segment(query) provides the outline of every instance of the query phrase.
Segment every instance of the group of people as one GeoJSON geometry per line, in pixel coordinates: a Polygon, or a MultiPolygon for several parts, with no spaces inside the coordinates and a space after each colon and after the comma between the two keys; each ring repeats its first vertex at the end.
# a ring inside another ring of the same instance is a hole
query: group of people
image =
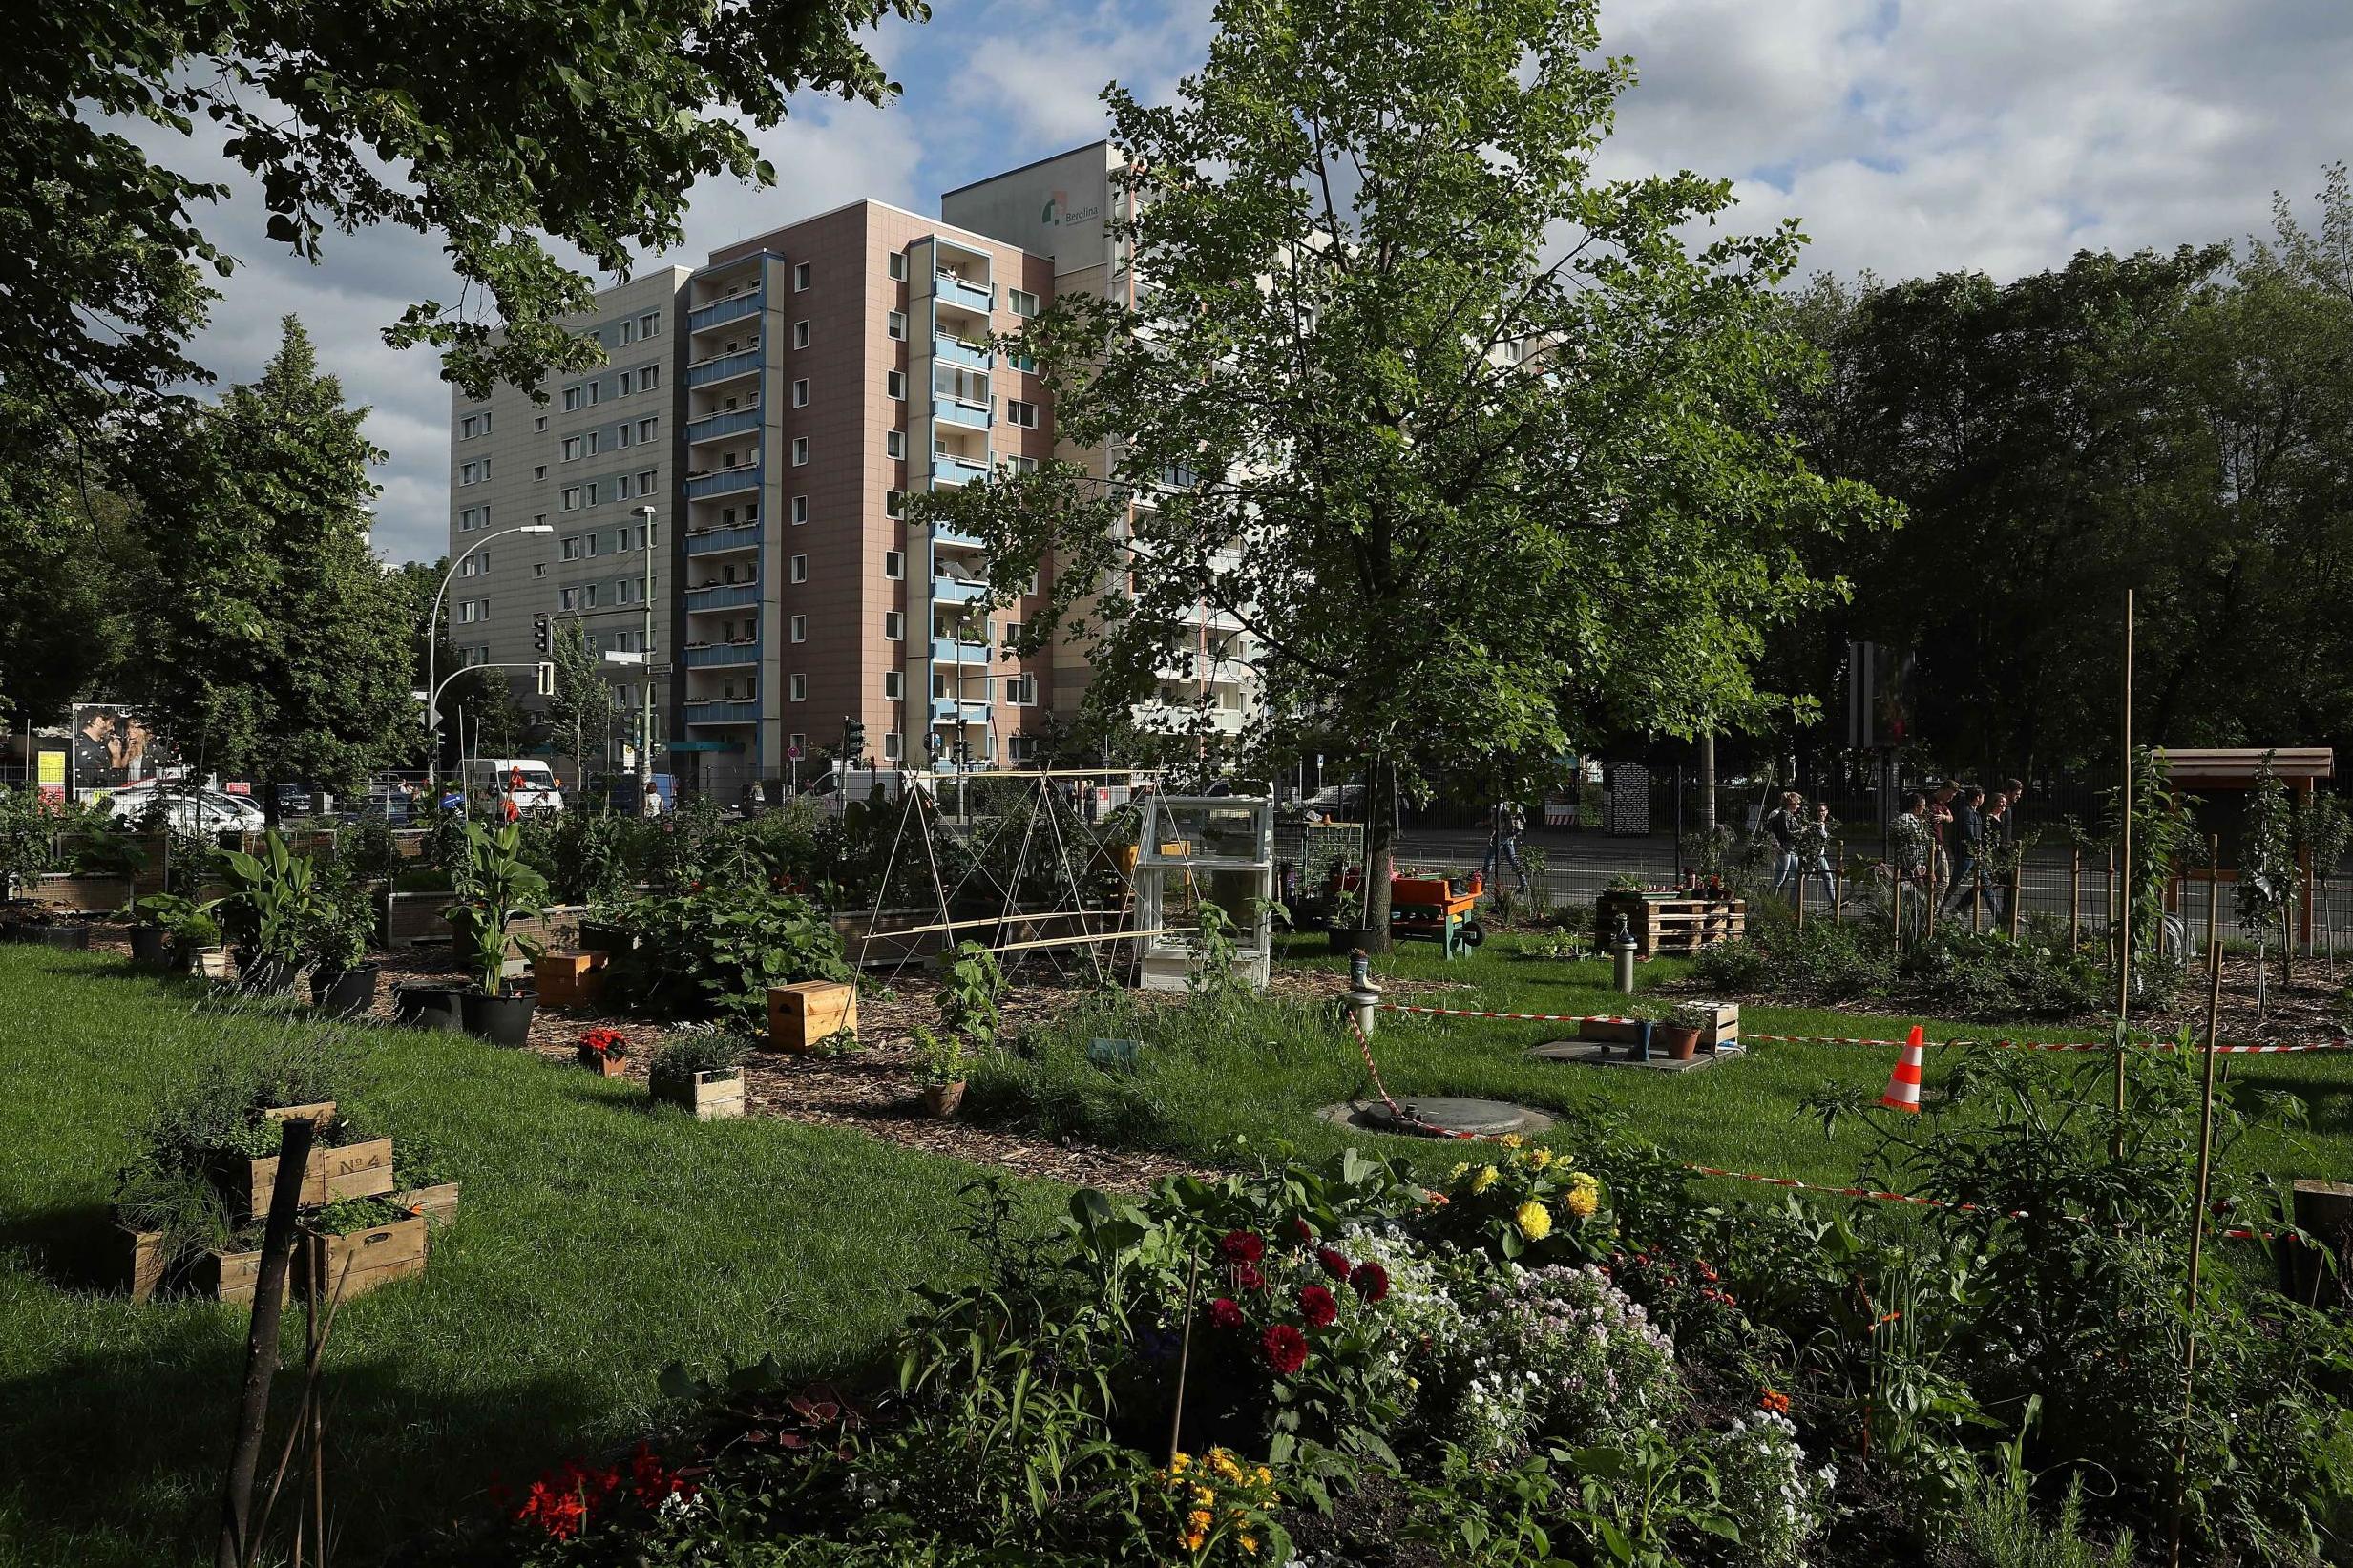
{"type": "Polygon", "coordinates": [[[2013,864],[2019,847],[2017,806],[2026,790],[2022,782],[2012,777],[1993,793],[1977,784],[1947,782],[1930,790],[1909,792],[1894,824],[1895,872],[1923,894],[1918,904],[1922,915],[1942,892],[1939,913],[1951,914],[1981,900],[1997,925],[2010,918],[2008,879],[1997,874],[2013,864]]]}
{"type": "Polygon", "coordinates": [[[1809,811],[1801,791],[1783,790],[1777,807],[1763,817],[1759,829],[1773,842],[1777,853],[1773,884],[1775,892],[1799,896],[1808,878],[1821,876],[1827,897],[1836,900],[1838,875],[1832,862],[1831,846],[1838,826],[1831,816],[1827,803],[1817,801],[1809,811]]]}

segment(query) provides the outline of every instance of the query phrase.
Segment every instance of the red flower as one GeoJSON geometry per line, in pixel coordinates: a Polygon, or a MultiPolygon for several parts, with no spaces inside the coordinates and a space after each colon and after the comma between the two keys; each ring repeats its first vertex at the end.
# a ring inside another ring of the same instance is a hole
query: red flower
{"type": "Polygon", "coordinates": [[[1237,1230],[1226,1234],[1218,1244],[1220,1255],[1228,1262],[1238,1264],[1256,1264],[1264,1255],[1266,1248],[1264,1239],[1252,1232],[1237,1230]]]}
{"type": "Polygon", "coordinates": [[[1786,1394],[1771,1388],[1765,1388],[1761,1393],[1759,1403],[1762,1410],[1774,1413],[1786,1413],[1792,1403],[1786,1394]]]}
{"type": "Polygon", "coordinates": [[[1253,1265],[1246,1263],[1236,1265],[1233,1271],[1236,1287],[1249,1291],[1265,1289],[1267,1283],[1261,1271],[1253,1265]]]}
{"type": "Polygon", "coordinates": [[[1310,1326],[1318,1328],[1330,1327],[1337,1318],[1336,1303],[1331,1291],[1320,1285],[1312,1285],[1299,1291],[1299,1305],[1302,1315],[1310,1326]]]}
{"type": "Polygon", "coordinates": [[[1384,1266],[1377,1262],[1368,1261],[1357,1265],[1351,1277],[1352,1286],[1361,1298],[1370,1303],[1379,1303],[1389,1294],[1390,1281],[1384,1266]]]}
{"type": "Polygon", "coordinates": [[[1219,1297],[1210,1304],[1209,1314],[1212,1323],[1220,1328],[1230,1329],[1241,1328],[1244,1320],[1242,1310],[1233,1300],[1228,1297],[1219,1297]]]}
{"type": "Polygon", "coordinates": [[[1350,1277],[1352,1266],[1349,1260],[1336,1250],[1330,1247],[1324,1247],[1317,1250],[1317,1259],[1324,1271],[1334,1280],[1345,1280],[1350,1277]]]}
{"type": "Polygon", "coordinates": [[[1300,1329],[1287,1322],[1269,1326],[1261,1337],[1261,1349],[1270,1367],[1280,1376],[1290,1376],[1300,1370],[1308,1359],[1307,1342],[1300,1329]]]}
{"type": "Polygon", "coordinates": [[[1313,1227],[1305,1219],[1294,1217],[1291,1223],[1294,1237],[1302,1244],[1312,1243],[1316,1236],[1313,1227]]]}

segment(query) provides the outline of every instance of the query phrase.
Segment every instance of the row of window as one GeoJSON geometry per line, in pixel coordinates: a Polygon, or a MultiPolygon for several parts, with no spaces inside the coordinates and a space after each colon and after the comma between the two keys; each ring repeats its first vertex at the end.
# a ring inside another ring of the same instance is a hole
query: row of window
{"type": "Polygon", "coordinates": [[[643,581],[637,577],[623,577],[615,580],[610,586],[611,594],[604,593],[607,585],[594,582],[559,588],[558,606],[563,611],[594,610],[606,605],[619,606],[640,605],[644,602],[643,581]]]}
{"type": "MultiPolygon", "coordinates": [[[[633,422],[623,421],[613,431],[613,449],[624,449],[636,445],[652,443],[659,435],[659,417],[655,416],[633,422]]],[[[597,455],[603,447],[604,431],[591,430],[578,435],[563,438],[560,449],[561,460],[567,463],[597,455]]],[[[545,470],[543,467],[536,471],[536,477],[544,478],[545,470]]]]}
{"type": "MultiPolygon", "coordinates": [[[[1001,679],[1003,700],[1008,706],[1020,707],[1036,706],[1038,701],[1036,678],[1032,675],[1025,674],[1001,679]]],[[[903,671],[883,671],[883,690],[885,700],[903,700],[903,671]]],[[[808,700],[808,675],[796,672],[788,675],[788,700],[796,702],[808,700]]],[[[722,678],[722,699],[736,697],[738,681],[733,678],[722,678]]],[[[746,677],[742,683],[742,697],[756,697],[757,678],[746,677]]],[[[956,696],[955,689],[935,684],[935,697],[945,698],[956,696]]]]}
{"type": "MultiPolygon", "coordinates": [[[[620,371],[615,378],[615,397],[624,397],[639,392],[656,390],[661,385],[661,366],[656,362],[620,371]]],[[[562,408],[566,413],[597,406],[600,399],[600,381],[591,380],[565,389],[562,394],[562,408]]]]}
{"type": "Polygon", "coordinates": [[[568,512],[598,505],[607,499],[650,498],[658,492],[657,470],[647,470],[633,475],[623,473],[609,480],[589,481],[581,485],[565,487],[560,491],[560,512],[568,512]]]}

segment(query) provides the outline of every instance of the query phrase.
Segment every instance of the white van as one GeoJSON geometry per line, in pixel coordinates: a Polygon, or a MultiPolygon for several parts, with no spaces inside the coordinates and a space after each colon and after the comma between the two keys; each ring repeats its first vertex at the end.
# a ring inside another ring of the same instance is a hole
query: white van
{"type": "Polygon", "coordinates": [[[464,782],[469,802],[477,812],[486,808],[495,810],[510,798],[519,812],[537,810],[561,811],[564,804],[559,783],[545,761],[532,758],[469,758],[464,764],[464,782]]]}

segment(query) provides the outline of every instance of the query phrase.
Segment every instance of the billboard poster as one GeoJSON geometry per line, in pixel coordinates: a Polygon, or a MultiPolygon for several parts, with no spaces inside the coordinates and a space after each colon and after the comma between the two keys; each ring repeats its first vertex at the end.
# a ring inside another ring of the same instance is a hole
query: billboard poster
{"type": "Polygon", "coordinates": [[[75,796],[111,790],[178,770],[180,760],[176,750],[126,706],[91,702],[74,706],[71,725],[72,783],[75,796]]]}
{"type": "Polygon", "coordinates": [[[40,799],[50,804],[63,804],[69,792],[68,752],[61,748],[41,747],[37,752],[35,781],[40,799]]]}

